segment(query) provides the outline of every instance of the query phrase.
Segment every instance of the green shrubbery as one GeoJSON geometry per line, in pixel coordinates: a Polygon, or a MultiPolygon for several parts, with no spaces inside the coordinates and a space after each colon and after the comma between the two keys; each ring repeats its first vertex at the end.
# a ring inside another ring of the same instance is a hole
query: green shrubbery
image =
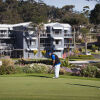
{"type": "Polygon", "coordinates": [[[2,66],[0,66],[0,73],[1,75],[6,74],[16,73],[15,72],[14,62],[10,59],[2,59],[2,66]]]}
{"type": "Polygon", "coordinates": [[[80,72],[81,76],[88,77],[96,77],[97,73],[98,70],[96,66],[93,66],[89,65],[84,68],[82,68],[80,72]]]}
{"type": "Polygon", "coordinates": [[[94,59],[93,55],[80,55],[78,56],[70,56],[69,59],[94,59]]]}
{"type": "Polygon", "coordinates": [[[50,59],[33,59],[29,60],[19,59],[20,60],[16,61],[16,64],[21,64],[25,65],[26,64],[39,63],[50,65],[52,65],[52,60],[50,59]]]}
{"type": "Polygon", "coordinates": [[[30,64],[32,65],[27,65],[24,67],[23,68],[23,72],[26,73],[48,73],[49,69],[49,67],[43,64],[30,64]]]}

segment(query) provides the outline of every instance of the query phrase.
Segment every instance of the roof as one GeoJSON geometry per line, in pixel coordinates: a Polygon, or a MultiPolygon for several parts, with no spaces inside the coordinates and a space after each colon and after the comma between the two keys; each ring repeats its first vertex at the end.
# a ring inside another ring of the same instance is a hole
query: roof
{"type": "Polygon", "coordinates": [[[0,24],[0,30],[8,30],[8,29],[12,30],[14,28],[12,27],[24,26],[26,27],[30,25],[29,24],[33,23],[31,22],[25,22],[25,23],[13,24],[0,24]]]}
{"type": "Polygon", "coordinates": [[[54,28],[56,27],[56,29],[63,29],[61,28],[67,29],[71,27],[71,25],[69,24],[60,23],[56,22],[57,23],[52,23],[44,24],[45,30],[47,26],[50,26],[54,28]]]}

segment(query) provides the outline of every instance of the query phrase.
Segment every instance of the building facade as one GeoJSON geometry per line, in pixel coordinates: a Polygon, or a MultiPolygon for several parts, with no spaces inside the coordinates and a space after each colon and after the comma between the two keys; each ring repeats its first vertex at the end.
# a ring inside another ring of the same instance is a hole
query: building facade
{"type": "Polygon", "coordinates": [[[66,57],[66,53],[70,51],[74,48],[73,39],[73,35],[71,31],[71,26],[68,24],[54,23],[44,24],[44,32],[37,30],[34,29],[30,26],[31,22],[27,23],[24,23],[12,25],[4,25],[0,25],[0,53],[1,57],[3,55],[9,56],[15,58],[23,57],[24,58],[39,58],[44,57],[41,52],[43,50],[47,51],[46,52],[45,57],[48,57],[48,52],[51,51],[59,56],[60,58],[65,57],[66,57]],[[33,52],[34,51],[38,51],[35,56],[33,52]],[[4,27],[6,26],[6,28],[4,27]],[[40,50],[40,54],[39,52],[40,50]]]}

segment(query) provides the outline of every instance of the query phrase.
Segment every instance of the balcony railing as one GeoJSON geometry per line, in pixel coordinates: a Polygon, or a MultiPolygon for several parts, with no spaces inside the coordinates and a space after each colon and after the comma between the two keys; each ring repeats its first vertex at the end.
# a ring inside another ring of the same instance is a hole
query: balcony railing
{"type": "Polygon", "coordinates": [[[64,37],[68,38],[72,38],[73,36],[73,34],[64,34],[64,37]]]}
{"type": "Polygon", "coordinates": [[[74,44],[72,43],[64,43],[64,48],[74,48],[74,44]]]}
{"type": "Polygon", "coordinates": [[[2,43],[1,45],[0,43],[0,49],[12,49],[13,47],[13,45],[11,44],[2,43]]]}
{"type": "Polygon", "coordinates": [[[52,46],[51,43],[40,43],[40,47],[51,47],[52,46]]]}
{"type": "Polygon", "coordinates": [[[0,38],[12,38],[12,34],[1,34],[0,32],[0,38]]]}

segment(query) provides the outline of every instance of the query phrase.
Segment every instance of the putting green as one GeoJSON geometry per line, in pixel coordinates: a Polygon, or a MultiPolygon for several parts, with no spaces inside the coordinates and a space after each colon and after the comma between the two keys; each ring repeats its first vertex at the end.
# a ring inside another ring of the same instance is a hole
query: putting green
{"type": "Polygon", "coordinates": [[[0,100],[100,100],[100,81],[94,80],[77,79],[67,78],[63,78],[55,79],[43,77],[37,77],[33,75],[34,76],[30,75],[32,76],[22,77],[21,76],[17,77],[0,77],[0,100]]]}

